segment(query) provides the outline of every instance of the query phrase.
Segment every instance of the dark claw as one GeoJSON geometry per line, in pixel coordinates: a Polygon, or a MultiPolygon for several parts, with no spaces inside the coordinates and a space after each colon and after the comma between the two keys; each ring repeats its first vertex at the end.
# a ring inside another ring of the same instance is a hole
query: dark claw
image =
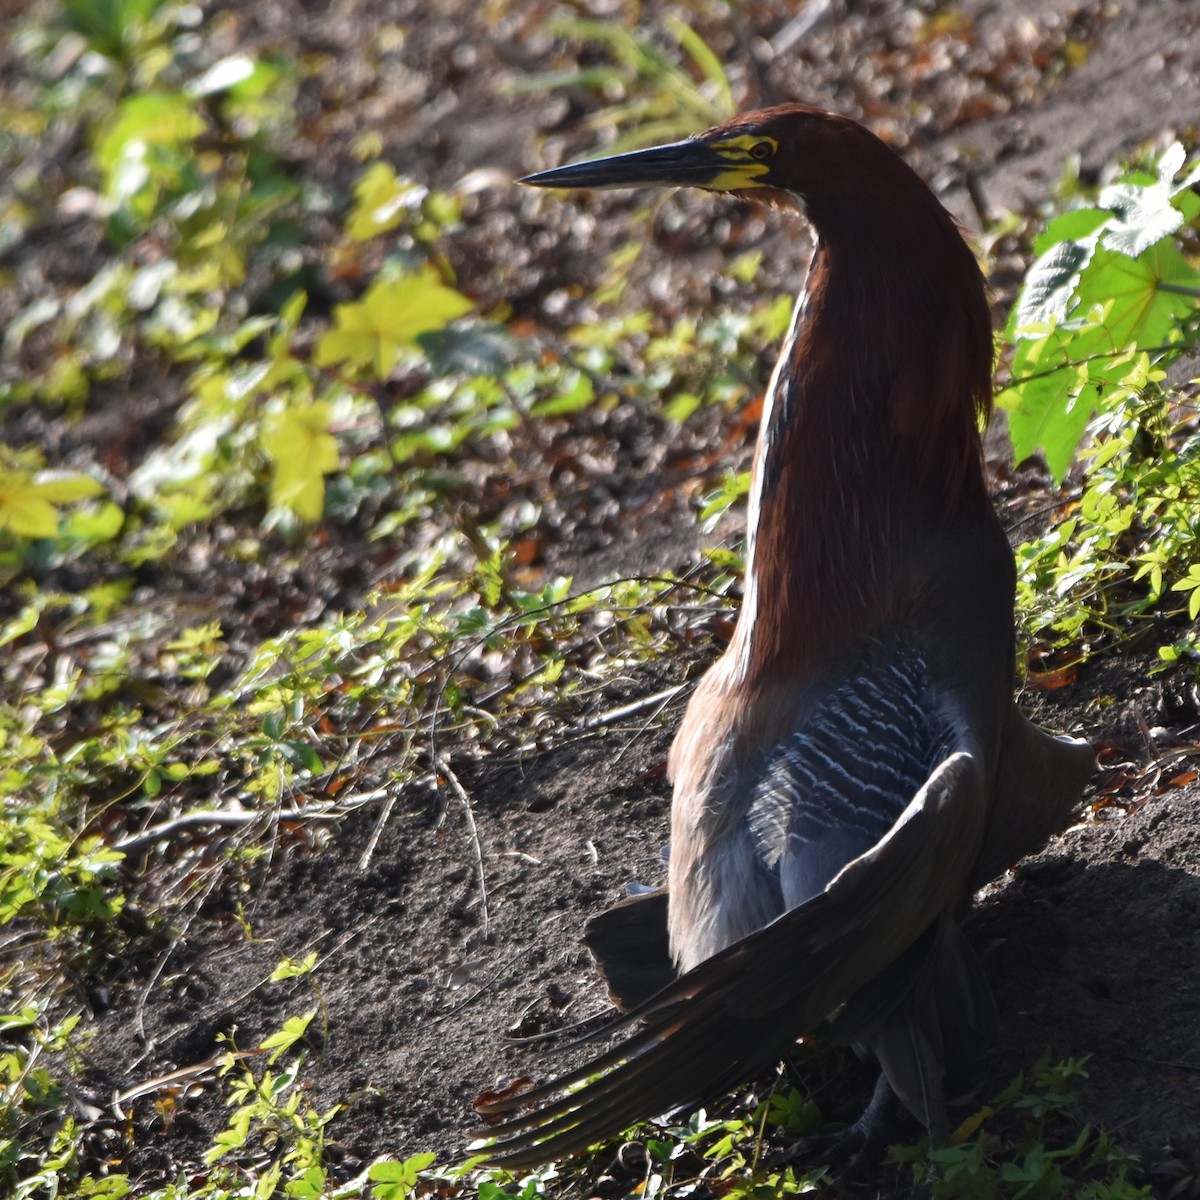
{"type": "Polygon", "coordinates": [[[881,1073],[870,1102],[858,1119],[846,1129],[832,1133],[812,1135],[799,1139],[776,1157],[779,1162],[804,1160],[810,1163],[820,1162],[837,1169],[833,1176],[835,1187],[840,1191],[857,1181],[865,1171],[878,1163],[895,1137],[899,1105],[885,1077],[881,1073]]]}

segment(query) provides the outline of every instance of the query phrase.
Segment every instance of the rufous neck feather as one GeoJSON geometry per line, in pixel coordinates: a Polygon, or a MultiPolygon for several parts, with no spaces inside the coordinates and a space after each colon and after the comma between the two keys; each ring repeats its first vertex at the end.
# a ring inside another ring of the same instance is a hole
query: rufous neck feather
{"type": "Polygon", "coordinates": [[[977,420],[990,404],[991,333],[983,287],[976,264],[949,217],[930,194],[931,214],[905,214],[904,227],[847,237],[822,237],[768,394],[754,467],[745,601],[731,653],[742,679],[793,673],[870,634],[895,600],[898,564],[930,524],[993,519],[983,472],[977,420]]]}

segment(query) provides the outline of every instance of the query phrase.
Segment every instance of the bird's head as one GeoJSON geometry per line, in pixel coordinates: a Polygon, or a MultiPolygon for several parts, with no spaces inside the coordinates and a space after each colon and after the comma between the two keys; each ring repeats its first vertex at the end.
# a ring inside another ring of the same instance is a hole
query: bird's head
{"type": "Polygon", "coordinates": [[[803,406],[809,425],[839,410],[854,414],[858,439],[864,426],[857,406],[871,402],[889,459],[910,464],[923,489],[932,479],[948,510],[968,491],[980,510],[990,511],[981,472],[977,420],[986,420],[991,408],[992,333],[982,274],[955,221],[916,172],[879,138],[853,120],[804,105],[788,104],[746,113],[683,141],[560,167],[526,177],[522,182],[540,187],[587,188],[689,186],[753,198],[802,211],[817,232],[819,249],[809,274],[803,331],[791,347],[790,378],[804,380],[806,393],[834,399],[803,406]]]}
{"type": "Polygon", "coordinates": [[[692,186],[715,192],[743,194],[774,204],[800,208],[819,226],[867,201],[877,215],[912,194],[927,198],[929,191],[903,160],[866,128],[847,118],[804,105],[788,104],[742,114],[718,126],[681,141],[619,155],[572,164],[528,176],[520,182],[539,187],[576,188],[610,188],[652,186],[692,186]]]}

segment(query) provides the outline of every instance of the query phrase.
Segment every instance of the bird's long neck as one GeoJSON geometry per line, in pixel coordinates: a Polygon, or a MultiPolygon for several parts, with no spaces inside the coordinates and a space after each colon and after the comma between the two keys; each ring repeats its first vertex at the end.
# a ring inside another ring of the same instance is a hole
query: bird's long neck
{"type": "Polygon", "coordinates": [[[991,333],[981,278],[970,252],[940,206],[924,236],[915,228],[907,249],[893,237],[872,247],[860,237],[821,239],[768,392],[754,465],[744,606],[728,658],[743,684],[799,677],[879,628],[903,597],[906,558],[940,524],[993,519],[981,463],[977,410],[990,400],[991,333]]]}

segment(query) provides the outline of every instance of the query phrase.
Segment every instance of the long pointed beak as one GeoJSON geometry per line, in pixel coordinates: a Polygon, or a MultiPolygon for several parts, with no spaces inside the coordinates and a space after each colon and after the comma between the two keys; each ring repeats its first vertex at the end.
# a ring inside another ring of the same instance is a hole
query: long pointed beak
{"type": "Polygon", "coordinates": [[[711,145],[700,139],[690,139],[661,146],[559,167],[522,178],[518,182],[532,186],[562,188],[604,188],[650,186],[681,186],[710,187],[729,172],[730,164],[716,153],[711,145]]]}

